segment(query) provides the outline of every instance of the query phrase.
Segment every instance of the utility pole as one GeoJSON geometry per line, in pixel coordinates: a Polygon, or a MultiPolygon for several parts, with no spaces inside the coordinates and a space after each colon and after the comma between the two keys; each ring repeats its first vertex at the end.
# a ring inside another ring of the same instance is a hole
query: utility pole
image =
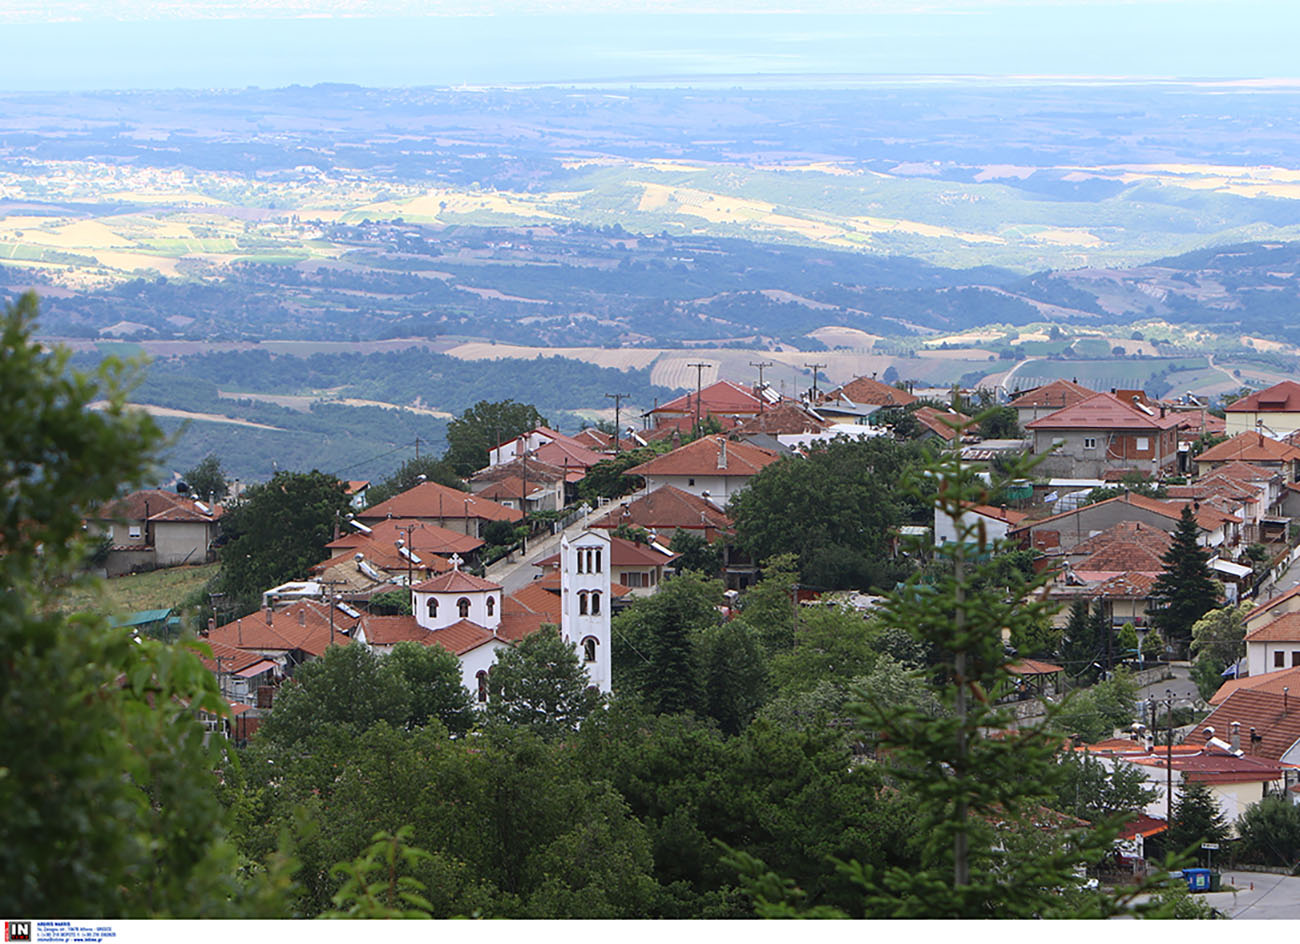
{"type": "Polygon", "coordinates": [[[819,369],[829,366],[824,363],[804,364],[805,368],[809,368],[813,370],[812,389],[812,402],[816,401],[818,391],[817,386],[817,378],[819,369]]]}
{"type": "Polygon", "coordinates": [[[334,613],[337,594],[334,590],[335,586],[343,585],[344,581],[332,580],[321,580],[320,583],[327,588],[328,592],[327,604],[329,611],[330,645],[334,645],[335,641],[335,617],[334,613]]]}
{"type": "Polygon", "coordinates": [[[766,367],[773,366],[773,362],[749,362],[749,365],[758,369],[759,377],[758,389],[759,409],[760,414],[764,412],[765,400],[761,392],[765,389],[763,378],[763,372],[766,367]]]}
{"type": "Polygon", "coordinates": [[[700,400],[702,392],[702,373],[703,369],[711,365],[701,362],[699,363],[691,363],[686,366],[697,368],[697,390],[695,406],[695,427],[698,432],[701,423],[700,410],[700,400]]]}
{"type": "Polygon", "coordinates": [[[418,463],[420,456],[420,437],[416,434],[415,441],[415,458],[418,463]]]}
{"type": "Polygon", "coordinates": [[[630,394],[622,393],[616,393],[614,394],[606,393],[604,397],[615,401],[615,421],[614,448],[616,455],[620,450],[620,440],[621,436],[620,419],[620,414],[621,400],[628,397],[630,394]]]}
{"type": "Polygon", "coordinates": [[[1166,829],[1171,830],[1173,825],[1172,808],[1172,752],[1173,722],[1172,709],[1173,699],[1171,690],[1166,689],[1167,729],[1167,747],[1166,756],[1167,778],[1167,806],[1166,829]]]}

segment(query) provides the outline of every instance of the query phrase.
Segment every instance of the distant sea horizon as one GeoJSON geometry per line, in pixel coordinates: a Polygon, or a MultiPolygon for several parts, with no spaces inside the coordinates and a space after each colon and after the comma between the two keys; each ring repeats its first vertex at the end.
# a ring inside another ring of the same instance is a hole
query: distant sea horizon
{"type": "Polygon", "coordinates": [[[1005,8],[970,16],[767,14],[723,15],[610,14],[485,17],[238,19],[3,23],[0,92],[260,88],[337,83],[375,87],[632,86],[850,87],[893,82],[961,82],[989,76],[1007,81],[1068,83],[1263,80],[1263,84],[1300,79],[1300,63],[1292,49],[1300,6],[1268,0],[1244,0],[1241,7],[1205,2],[1172,5],[1139,1],[1100,16],[1095,8],[1005,8]],[[1261,9],[1272,17],[1265,29],[1258,18],[1261,9]]]}

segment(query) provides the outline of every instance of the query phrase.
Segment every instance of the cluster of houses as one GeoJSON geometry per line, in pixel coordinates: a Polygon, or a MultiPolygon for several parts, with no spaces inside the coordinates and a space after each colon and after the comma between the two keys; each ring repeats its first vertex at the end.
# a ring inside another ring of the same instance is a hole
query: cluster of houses
{"type": "MultiPolygon", "coordinates": [[[[1227,601],[1244,601],[1294,560],[1289,523],[1300,511],[1300,384],[1287,382],[1230,404],[1223,420],[1195,401],[1162,402],[1137,390],[1095,391],[1063,379],[1010,398],[1024,435],[1020,439],[980,440],[962,413],[923,405],[906,389],[863,376],[839,387],[795,399],[723,379],[644,413],[641,427],[612,435],[590,428],[572,437],[542,426],[495,446],[465,492],[428,481],[368,508],[364,482],[346,483],[357,507],[322,559],[302,580],[267,590],[259,612],[207,628],[210,665],[233,709],[232,734],[241,740],[251,734],[282,681],[332,644],[363,645],[382,655],[402,641],[441,646],[460,660],[464,685],[480,702],[488,698],[487,675],[499,652],[549,623],[576,649],[594,687],[610,691],[610,615],[638,596],[654,593],[674,567],[673,536],[681,530],[722,546],[722,575],[731,590],[742,590],[756,578],[756,565],[731,544],[727,505],[764,467],[823,440],[888,435],[879,418],[907,410],[923,435],[960,450],[963,460],[979,467],[1005,451],[1041,456],[1036,476],[1008,506],[972,506],[990,536],[1034,552],[1040,566],[1054,570],[1053,596],[1101,604],[1115,627],[1130,623],[1143,635],[1153,606],[1152,589],[1184,508],[1190,508],[1227,601]],[[519,523],[526,515],[572,509],[578,502],[576,487],[592,467],[617,453],[655,442],[668,442],[668,450],[628,470],[646,483],[638,492],[589,512],[532,555],[534,578],[507,592],[500,567],[479,577],[485,530],[495,522],[519,523]],[[370,601],[397,592],[410,606],[405,616],[373,612],[370,601]],[[1121,487],[1138,481],[1164,487],[1160,499],[1121,487]],[[1118,487],[1114,498],[1091,501],[1095,488],[1118,487]],[[717,432],[691,438],[702,425],[717,432]]],[[[1101,763],[1136,763],[1163,784],[1170,763],[1180,779],[1212,783],[1230,815],[1272,789],[1297,797],[1294,772],[1300,762],[1300,661],[1300,592],[1299,588],[1263,602],[1250,614],[1242,671],[1221,690],[1205,728],[1167,756],[1142,738],[1083,747],[1101,763]]],[[[145,491],[105,508],[98,525],[111,539],[108,573],[211,559],[222,509],[164,491],[145,491]]],[[[939,544],[954,537],[950,523],[936,519],[932,539],[939,544]]],[[[1036,663],[1025,670],[1045,677],[1062,667],[1036,663]]]]}

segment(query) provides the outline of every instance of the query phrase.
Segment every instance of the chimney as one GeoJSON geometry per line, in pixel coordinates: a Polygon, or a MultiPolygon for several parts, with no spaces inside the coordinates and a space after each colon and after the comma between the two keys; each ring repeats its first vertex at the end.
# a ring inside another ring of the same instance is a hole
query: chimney
{"type": "Polygon", "coordinates": [[[717,468],[723,470],[727,470],[727,441],[725,437],[720,437],[720,447],[717,460],[717,468]]]}
{"type": "Polygon", "coordinates": [[[265,621],[268,626],[272,625],[273,619],[272,612],[272,608],[268,605],[265,609],[265,621]]]}
{"type": "Polygon", "coordinates": [[[298,622],[300,626],[305,626],[305,607],[300,605],[298,612],[298,622]]]}
{"type": "Polygon", "coordinates": [[[1288,699],[1289,687],[1284,686],[1282,690],[1283,698],[1283,716],[1285,717],[1288,712],[1288,699]]]}
{"type": "Polygon", "coordinates": [[[1160,417],[1165,419],[1166,413],[1166,408],[1163,404],[1160,407],[1160,417]]]}
{"type": "Polygon", "coordinates": [[[237,619],[237,641],[238,645],[242,646],[242,618],[237,619]]]}
{"type": "Polygon", "coordinates": [[[1231,748],[1234,753],[1241,753],[1240,740],[1240,722],[1234,721],[1231,724],[1231,748]]]}
{"type": "Polygon", "coordinates": [[[216,627],[216,623],[215,618],[210,617],[207,622],[207,626],[204,635],[210,635],[214,631],[216,627]]]}

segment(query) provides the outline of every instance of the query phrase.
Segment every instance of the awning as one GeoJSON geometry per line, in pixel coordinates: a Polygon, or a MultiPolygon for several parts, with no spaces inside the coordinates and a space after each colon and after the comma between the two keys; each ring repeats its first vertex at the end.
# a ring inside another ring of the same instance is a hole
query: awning
{"type": "Polygon", "coordinates": [[[263,660],[235,673],[236,676],[244,678],[250,678],[261,674],[277,667],[277,663],[269,660],[263,660]]]}
{"type": "Polygon", "coordinates": [[[1253,569],[1248,567],[1231,562],[1216,559],[1211,563],[1211,567],[1220,572],[1238,579],[1242,579],[1249,576],[1253,573],[1253,569]]]}

